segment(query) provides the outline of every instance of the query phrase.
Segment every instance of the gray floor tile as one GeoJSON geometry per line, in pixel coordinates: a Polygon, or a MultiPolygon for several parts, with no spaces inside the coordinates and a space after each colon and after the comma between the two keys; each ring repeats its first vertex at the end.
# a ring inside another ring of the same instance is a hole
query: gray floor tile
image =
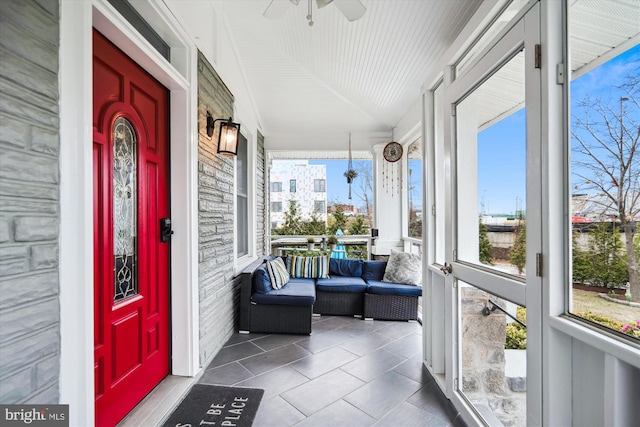
{"type": "Polygon", "coordinates": [[[254,376],[253,374],[237,362],[233,362],[215,368],[207,369],[202,377],[200,378],[199,383],[209,384],[232,385],[241,381],[245,380],[254,376]]]}
{"type": "Polygon", "coordinates": [[[366,333],[373,332],[386,326],[386,325],[376,321],[362,321],[358,322],[352,322],[338,330],[349,335],[353,337],[357,337],[361,335],[366,333]]]}
{"type": "Polygon", "coordinates": [[[350,316],[321,316],[319,317],[314,317],[314,321],[312,325],[312,336],[320,333],[341,328],[349,325],[354,322],[363,321],[360,319],[354,318],[350,316]]]}
{"type": "Polygon", "coordinates": [[[415,393],[421,386],[420,384],[395,372],[388,372],[348,395],[343,399],[376,419],[380,419],[393,409],[415,393]]]}
{"type": "Polygon", "coordinates": [[[264,351],[251,342],[244,342],[231,346],[223,347],[208,366],[211,367],[220,366],[230,362],[235,361],[249,357],[263,352],[264,351]]]}
{"type": "Polygon", "coordinates": [[[422,352],[422,336],[418,334],[412,333],[390,343],[382,348],[386,350],[404,357],[406,358],[410,358],[422,352]]]}
{"type": "Polygon", "coordinates": [[[366,321],[348,316],[313,316],[313,332],[310,336],[269,334],[234,334],[206,370],[199,382],[259,388],[266,390],[253,426],[307,426],[340,427],[364,426],[391,427],[421,425],[432,427],[467,427],[455,408],[445,397],[423,364],[421,333],[421,325],[415,323],[388,321],[366,321]]]}
{"type": "Polygon", "coordinates": [[[405,361],[407,359],[382,349],[380,349],[359,358],[341,367],[341,369],[364,381],[370,381],[384,373],[394,368],[405,361]]]}
{"type": "Polygon", "coordinates": [[[300,412],[279,396],[277,396],[267,400],[262,400],[254,421],[253,425],[257,427],[285,427],[292,426],[305,418],[305,415],[300,412]]]}
{"type": "Polygon", "coordinates": [[[236,333],[231,336],[231,338],[225,343],[225,347],[230,346],[244,342],[254,340],[263,336],[265,336],[265,334],[256,333],[244,334],[236,333]]]}
{"type": "Polygon", "coordinates": [[[373,425],[376,427],[398,426],[407,427],[422,427],[426,426],[433,427],[434,425],[430,422],[432,418],[429,413],[406,402],[403,402],[373,425]]]}
{"type": "Polygon", "coordinates": [[[372,352],[392,342],[399,337],[394,337],[390,334],[384,334],[379,331],[385,330],[383,329],[362,335],[341,345],[345,349],[362,356],[372,352]]]}
{"type": "Polygon", "coordinates": [[[276,349],[261,353],[251,357],[241,360],[240,363],[251,372],[256,375],[272,370],[308,356],[312,353],[294,344],[276,348],[276,349]]]}
{"type": "Polygon", "coordinates": [[[290,390],[280,395],[298,410],[308,416],[326,407],[362,386],[366,383],[340,370],[335,370],[290,390]]]}
{"type": "Polygon", "coordinates": [[[434,380],[433,379],[423,364],[421,351],[420,353],[416,355],[394,368],[393,371],[399,373],[424,385],[434,380]]]}
{"type": "Polygon", "coordinates": [[[295,343],[300,340],[307,337],[302,335],[278,334],[272,334],[253,340],[252,343],[265,351],[268,351],[291,344],[295,343]]]}
{"type": "Polygon", "coordinates": [[[265,389],[263,399],[268,399],[280,394],[308,381],[308,378],[289,366],[283,367],[266,373],[241,382],[235,385],[240,386],[265,389]]]}
{"type": "Polygon", "coordinates": [[[327,349],[341,344],[353,338],[339,330],[332,330],[306,337],[298,341],[296,344],[301,347],[313,353],[317,353],[327,349]]]}
{"type": "Polygon", "coordinates": [[[439,417],[450,422],[454,420],[458,414],[457,412],[451,403],[444,395],[434,380],[425,385],[416,393],[407,400],[407,402],[412,404],[419,408],[424,410],[435,416],[439,417]]]}
{"type": "Polygon", "coordinates": [[[421,333],[421,325],[416,322],[387,322],[384,328],[381,328],[377,330],[380,334],[390,336],[395,340],[410,334],[415,333],[421,333]]]}
{"type": "Polygon", "coordinates": [[[307,377],[311,379],[315,378],[332,370],[350,362],[358,358],[358,356],[350,352],[339,347],[334,347],[318,353],[317,353],[295,362],[289,365],[307,377]]]}
{"type": "Polygon", "coordinates": [[[373,425],[376,420],[370,416],[344,401],[340,400],[300,422],[296,427],[365,427],[373,425]]]}

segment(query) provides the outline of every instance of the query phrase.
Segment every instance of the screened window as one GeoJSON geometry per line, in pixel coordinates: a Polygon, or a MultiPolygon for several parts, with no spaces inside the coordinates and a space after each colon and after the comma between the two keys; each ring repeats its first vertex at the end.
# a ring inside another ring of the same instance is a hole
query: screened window
{"type": "Polygon", "coordinates": [[[282,202],[271,202],[271,212],[282,212],[282,202]]]}
{"type": "Polygon", "coordinates": [[[247,161],[248,157],[247,139],[240,133],[238,144],[238,150],[236,158],[236,165],[237,171],[236,180],[237,190],[236,199],[237,203],[236,208],[236,214],[237,256],[240,257],[248,254],[249,241],[248,204],[248,182],[249,178],[247,161]]]}
{"type": "Polygon", "coordinates": [[[325,192],[326,190],[326,181],[323,179],[315,179],[314,182],[314,192],[325,192]]]}
{"type": "MultiPolygon", "coordinates": [[[[637,224],[640,217],[640,107],[640,45],[632,45],[625,49],[611,49],[612,44],[600,42],[600,33],[592,31],[588,17],[599,13],[594,3],[579,2],[572,5],[569,24],[572,73],[570,88],[570,216],[572,267],[569,312],[593,323],[595,327],[608,329],[621,337],[640,343],[640,309],[628,303],[640,303],[640,279],[637,272],[640,261],[640,241],[637,224]]],[[[617,43],[637,37],[638,27],[619,25],[615,31],[620,37],[617,43]]]]}
{"type": "Polygon", "coordinates": [[[291,193],[295,193],[296,191],[296,181],[297,180],[293,179],[289,181],[290,186],[289,190],[291,193]]]}
{"type": "Polygon", "coordinates": [[[422,238],[422,194],[423,148],[422,140],[420,139],[410,144],[408,148],[408,170],[407,174],[408,186],[407,192],[408,200],[408,228],[407,232],[408,237],[417,238],[422,238]]]}
{"type": "Polygon", "coordinates": [[[314,212],[324,213],[325,209],[325,202],[323,201],[315,201],[314,204],[314,212]]]}

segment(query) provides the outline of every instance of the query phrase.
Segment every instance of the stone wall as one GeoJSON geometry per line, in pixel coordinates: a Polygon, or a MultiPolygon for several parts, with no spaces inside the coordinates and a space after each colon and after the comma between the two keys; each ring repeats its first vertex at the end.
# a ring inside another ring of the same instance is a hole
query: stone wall
{"type": "Polygon", "coordinates": [[[58,82],[59,10],[57,1],[2,0],[0,18],[0,150],[0,403],[55,403],[59,402],[60,330],[58,247],[60,217],[59,182],[59,93],[58,82]]]}
{"type": "MultiPolygon", "coordinates": [[[[206,133],[206,111],[210,112],[214,118],[222,118],[233,117],[233,96],[204,56],[200,52],[198,60],[198,121],[199,125],[198,168],[199,241],[200,361],[202,365],[207,364],[221,348],[236,329],[239,317],[239,292],[240,276],[235,277],[234,228],[235,221],[234,204],[234,177],[235,159],[231,157],[217,155],[217,131],[209,138],[206,133]]],[[[264,169],[264,160],[262,160],[262,167],[258,166],[258,187],[264,187],[264,177],[259,168],[264,169]]],[[[258,232],[257,237],[258,253],[261,253],[260,240],[265,238],[258,232]]],[[[256,230],[262,229],[259,223],[256,230]]],[[[258,201],[258,206],[265,203],[258,201]]]]}
{"type": "Polygon", "coordinates": [[[508,378],[505,356],[506,315],[497,310],[488,316],[481,314],[490,297],[499,304],[500,300],[477,288],[464,286],[460,288],[461,296],[462,323],[461,327],[462,341],[462,391],[480,412],[496,425],[515,426],[526,425],[526,378],[508,378]]]}

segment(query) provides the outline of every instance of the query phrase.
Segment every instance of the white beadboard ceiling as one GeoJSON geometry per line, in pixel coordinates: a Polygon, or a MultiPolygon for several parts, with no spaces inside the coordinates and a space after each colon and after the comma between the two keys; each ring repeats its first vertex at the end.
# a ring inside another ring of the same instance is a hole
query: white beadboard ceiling
{"type": "Polygon", "coordinates": [[[368,10],[359,21],[349,22],[332,3],[318,11],[313,0],[313,27],[307,25],[308,0],[301,0],[298,6],[290,4],[281,18],[272,20],[261,16],[271,0],[222,0],[215,3],[222,12],[258,111],[260,123],[266,136],[288,134],[344,133],[364,134],[391,130],[421,95],[420,87],[428,76],[431,66],[446,50],[482,2],[477,0],[361,0],[368,10]]]}
{"type": "MultiPolygon", "coordinates": [[[[482,0],[361,0],[367,10],[361,20],[349,22],[332,3],[318,11],[313,0],[313,27],[307,25],[308,0],[301,0],[298,7],[283,0],[285,12],[280,19],[267,19],[262,15],[271,0],[163,0],[175,8],[199,8],[206,2],[213,6],[217,21],[229,36],[231,50],[239,63],[243,84],[250,95],[259,126],[268,141],[280,141],[272,146],[276,157],[297,157],[302,150],[309,157],[344,156],[349,133],[353,134],[354,151],[362,151],[362,156],[369,157],[372,143],[389,141],[392,129],[420,98],[422,86],[449,47],[481,4],[482,0]]],[[[572,69],[577,77],[638,42],[640,35],[640,0],[570,0],[571,14],[579,24],[571,24],[572,69]]],[[[495,96],[494,103],[480,116],[480,123],[487,125],[505,113],[522,108],[524,91],[522,58],[518,57],[492,80],[490,89],[495,96]]],[[[211,36],[192,18],[190,31],[197,34],[201,48],[211,36]]],[[[223,47],[214,45],[203,50],[217,52],[223,47]]],[[[526,0],[516,0],[515,9],[526,0]]],[[[191,9],[191,17],[199,12],[191,9]]]]}

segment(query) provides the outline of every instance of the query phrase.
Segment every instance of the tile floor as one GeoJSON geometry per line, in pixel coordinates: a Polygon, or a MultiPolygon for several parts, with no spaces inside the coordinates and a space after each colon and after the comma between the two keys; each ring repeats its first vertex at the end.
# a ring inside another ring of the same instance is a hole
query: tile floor
{"type": "Polygon", "coordinates": [[[466,426],[452,404],[447,400],[422,364],[422,330],[419,323],[371,321],[341,316],[314,317],[312,336],[268,334],[234,334],[229,341],[207,368],[199,382],[203,383],[262,388],[265,392],[254,423],[255,427],[268,426],[349,426],[466,426]]]}

